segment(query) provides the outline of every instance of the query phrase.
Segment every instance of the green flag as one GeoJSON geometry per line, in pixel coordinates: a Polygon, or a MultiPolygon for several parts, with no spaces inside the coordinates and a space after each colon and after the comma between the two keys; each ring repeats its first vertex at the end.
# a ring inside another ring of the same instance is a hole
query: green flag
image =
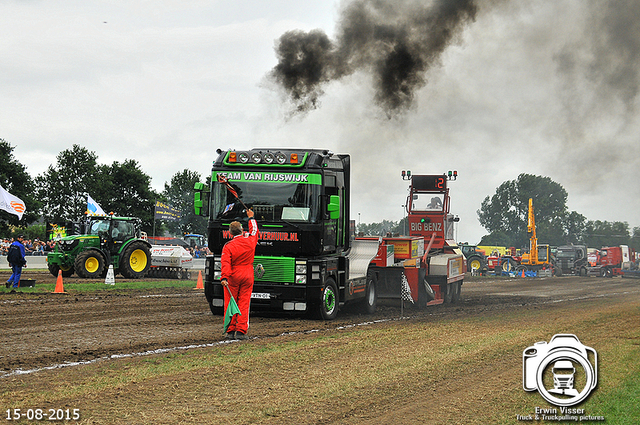
{"type": "Polygon", "coordinates": [[[227,285],[227,290],[229,291],[229,295],[230,299],[225,315],[224,322],[224,332],[226,333],[232,318],[235,314],[241,314],[236,302],[229,289],[227,285]]]}

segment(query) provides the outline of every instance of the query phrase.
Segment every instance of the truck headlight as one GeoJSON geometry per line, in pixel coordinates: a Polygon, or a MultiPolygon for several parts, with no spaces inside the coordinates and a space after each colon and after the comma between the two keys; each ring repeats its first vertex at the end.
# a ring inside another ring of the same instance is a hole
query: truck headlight
{"type": "Polygon", "coordinates": [[[307,280],[306,275],[296,275],[295,282],[297,284],[306,284],[307,280]]]}

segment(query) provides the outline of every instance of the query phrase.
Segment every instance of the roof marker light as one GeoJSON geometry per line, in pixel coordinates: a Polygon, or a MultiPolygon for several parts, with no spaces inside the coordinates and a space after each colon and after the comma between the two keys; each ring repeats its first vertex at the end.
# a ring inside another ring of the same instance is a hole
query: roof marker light
{"type": "Polygon", "coordinates": [[[268,164],[272,164],[275,160],[275,157],[273,153],[269,152],[268,152],[263,155],[264,162],[268,164]]]}
{"type": "Polygon", "coordinates": [[[262,156],[260,153],[256,152],[254,152],[251,156],[251,161],[256,164],[259,164],[262,160],[262,156]]]}
{"type": "Polygon", "coordinates": [[[286,163],[287,159],[286,155],[280,152],[278,152],[275,156],[276,162],[281,165],[286,163]]]}

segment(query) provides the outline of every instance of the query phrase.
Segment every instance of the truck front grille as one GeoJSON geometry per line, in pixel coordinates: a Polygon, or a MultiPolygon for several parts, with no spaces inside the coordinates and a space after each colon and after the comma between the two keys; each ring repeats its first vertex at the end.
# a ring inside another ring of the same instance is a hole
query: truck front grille
{"type": "Polygon", "coordinates": [[[253,266],[254,264],[254,281],[259,282],[290,283],[294,283],[295,267],[295,259],[290,257],[277,257],[255,256],[253,266]]]}

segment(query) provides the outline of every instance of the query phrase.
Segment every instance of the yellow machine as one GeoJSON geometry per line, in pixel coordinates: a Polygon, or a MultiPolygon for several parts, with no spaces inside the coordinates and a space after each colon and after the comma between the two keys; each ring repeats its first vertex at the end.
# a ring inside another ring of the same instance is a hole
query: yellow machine
{"type": "Polygon", "coordinates": [[[529,252],[522,255],[521,265],[526,269],[537,270],[549,267],[553,267],[549,244],[542,244],[538,245],[537,240],[534,211],[532,198],[529,199],[528,214],[528,233],[530,237],[530,241],[529,252]]]}

